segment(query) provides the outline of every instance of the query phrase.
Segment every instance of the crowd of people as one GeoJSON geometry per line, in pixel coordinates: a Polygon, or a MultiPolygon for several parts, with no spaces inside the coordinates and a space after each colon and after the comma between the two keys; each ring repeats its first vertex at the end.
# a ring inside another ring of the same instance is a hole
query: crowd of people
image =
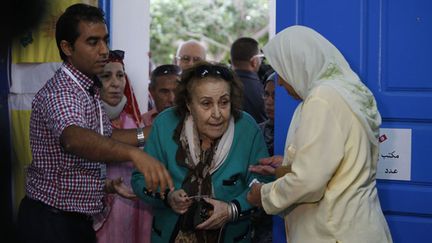
{"type": "Polygon", "coordinates": [[[393,242],[380,206],[375,183],[378,148],[377,139],[381,118],[373,95],[352,70],[340,52],[319,33],[305,26],[291,26],[280,32],[261,50],[257,41],[249,37],[241,37],[232,43],[230,53],[230,66],[206,60],[206,49],[199,41],[189,40],[179,46],[172,64],[163,64],[151,71],[149,90],[154,106],[144,114],[140,110],[132,86],[125,71],[123,50],[109,50],[107,28],[102,10],[86,4],[75,4],[66,9],[56,23],[56,41],[63,64],[54,75],[36,95],[32,103],[30,137],[33,160],[27,170],[26,195],[20,205],[18,216],[18,239],[22,242],[272,242],[272,214],[284,217],[288,242],[393,242]],[[274,155],[274,111],[276,83],[301,102],[291,121],[283,155],[274,155]],[[262,64],[265,56],[269,63],[264,71],[262,64]]]}

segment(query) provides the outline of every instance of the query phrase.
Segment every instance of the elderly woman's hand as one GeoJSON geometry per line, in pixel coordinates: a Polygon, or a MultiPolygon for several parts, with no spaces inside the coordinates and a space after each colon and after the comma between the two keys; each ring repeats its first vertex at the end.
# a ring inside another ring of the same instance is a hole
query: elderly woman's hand
{"type": "Polygon", "coordinates": [[[220,228],[226,223],[230,220],[229,213],[229,207],[228,203],[221,201],[213,199],[208,198],[204,198],[205,201],[213,205],[213,211],[211,215],[207,220],[200,224],[196,226],[196,229],[203,230],[218,229],[220,228]]]}
{"type": "Polygon", "coordinates": [[[184,214],[192,204],[192,200],[189,199],[187,194],[183,189],[179,189],[168,193],[167,200],[168,203],[172,210],[179,214],[184,214]]]}

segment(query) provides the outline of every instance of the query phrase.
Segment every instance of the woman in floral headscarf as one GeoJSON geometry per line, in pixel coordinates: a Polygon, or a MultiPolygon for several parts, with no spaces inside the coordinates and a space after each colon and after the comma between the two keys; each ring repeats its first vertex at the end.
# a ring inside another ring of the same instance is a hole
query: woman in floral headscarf
{"type": "Polygon", "coordinates": [[[287,229],[287,238],[290,243],[303,242],[393,242],[379,202],[375,179],[378,157],[378,138],[381,119],[373,94],[361,81],[335,46],[314,30],[303,26],[292,26],[278,33],[263,49],[265,56],[278,75],[278,84],[284,87],[290,95],[302,101],[296,109],[289,128],[284,151],[283,165],[291,166],[291,171],[274,182],[267,184],[255,184],[247,197],[252,205],[262,206],[267,213],[284,215],[287,229]]]}
{"type": "MultiPolygon", "coordinates": [[[[104,213],[95,217],[94,224],[98,242],[104,243],[111,242],[150,242],[150,233],[152,220],[151,207],[145,204],[136,198],[125,198],[115,194],[106,194],[108,195],[105,199],[105,209],[104,213]]],[[[108,63],[104,66],[104,72],[99,77],[102,84],[101,97],[103,106],[114,128],[121,129],[137,128],[142,126],[140,113],[135,96],[124,69],[123,57],[125,52],[118,50],[110,51],[108,63]]],[[[132,162],[117,164],[107,164],[107,177],[114,179],[113,181],[118,186],[123,185],[120,189],[126,191],[126,194],[134,195],[130,187],[130,179],[133,168],[132,162]],[[122,178],[116,180],[115,178],[122,178]]]]}

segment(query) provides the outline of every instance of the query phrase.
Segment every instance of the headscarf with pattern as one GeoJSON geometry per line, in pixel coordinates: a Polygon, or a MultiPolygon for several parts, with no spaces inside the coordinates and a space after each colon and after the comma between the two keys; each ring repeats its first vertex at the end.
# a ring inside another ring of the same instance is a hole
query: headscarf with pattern
{"type": "MultiPolygon", "coordinates": [[[[375,99],[371,91],[362,83],[357,74],[352,71],[348,63],[336,47],[316,31],[310,28],[303,26],[291,26],[278,33],[263,49],[265,56],[278,75],[284,79],[288,84],[292,86],[298,95],[305,100],[314,88],[320,85],[328,85],[335,89],[342,97],[360,121],[368,135],[369,140],[373,145],[378,146],[379,127],[381,123],[381,117],[377,107],[375,99]]],[[[291,124],[295,125],[295,120],[299,113],[297,108],[291,124]]],[[[292,126],[288,133],[287,142],[292,132],[292,126]]]]}

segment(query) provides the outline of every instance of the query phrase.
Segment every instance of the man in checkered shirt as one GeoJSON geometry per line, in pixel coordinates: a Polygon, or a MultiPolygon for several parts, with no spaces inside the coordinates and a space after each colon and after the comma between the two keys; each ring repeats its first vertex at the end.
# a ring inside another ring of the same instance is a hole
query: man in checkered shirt
{"type": "Polygon", "coordinates": [[[137,169],[144,174],[151,191],[162,191],[173,188],[171,177],[164,166],[137,147],[143,138],[142,130],[112,130],[109,119],[100,104],[100,96],[98,82],[95,78],[97,74],[102,72],[108,57],[108,34],[103,12],[98,8],[83,4],[74,4],[58,19],[56,27],[56,39],[60,54],[64,62],[61,67],[36,95],[33,101],[30,128],[30,138],[33,160],[27,170],[26,187],[26,195],[21,203],[18,216],[18,227],[19,237],[22,242],[95,242],[96,238],[92,225],[92,216],[104,210],[102,199],[106,192],[116,192],[128,196],[122,189],[120,180],[110,180],[106,178],[106,163],[114,163],[132,161],[137,169]]]}

